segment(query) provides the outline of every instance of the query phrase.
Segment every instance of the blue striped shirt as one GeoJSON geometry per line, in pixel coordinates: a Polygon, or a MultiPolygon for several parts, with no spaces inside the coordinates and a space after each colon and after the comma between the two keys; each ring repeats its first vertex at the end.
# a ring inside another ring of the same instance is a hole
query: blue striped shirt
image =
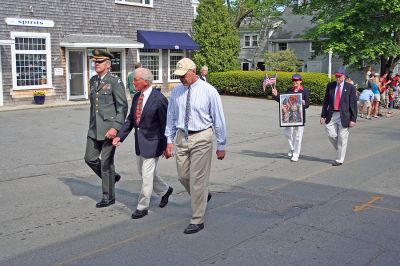
{"type": "MultiPolygon", "coordinates": [[[[188,127],[188,131],[198,131],[206,129],[213,126],[217,140],[217,150],[225,150],[226,138],[226,127],[222,104],[220,96],[215,88],[206,82],[199,79],[191,85],[190,96],[190,102],[191,108],[188,127]]],[[[186,103],[188,90],[189,89],[182,84],[178,84],[172,91],[168,106],[167,123],[165,133],[168,143],[173,143],[178,129],[184,130],[185,121],[186,103]]]]}

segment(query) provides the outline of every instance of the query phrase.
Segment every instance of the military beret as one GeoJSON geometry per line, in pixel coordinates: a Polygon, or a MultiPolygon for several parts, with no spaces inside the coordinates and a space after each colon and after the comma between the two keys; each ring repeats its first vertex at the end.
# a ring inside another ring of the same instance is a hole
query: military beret
{"type": "Polygon", "coordinates": [[[96,62],[102,62],[114,58],[114,56],[109,52],[105,50],[99,49],[94,49],[93,53],[92,60],[96,62]]]}

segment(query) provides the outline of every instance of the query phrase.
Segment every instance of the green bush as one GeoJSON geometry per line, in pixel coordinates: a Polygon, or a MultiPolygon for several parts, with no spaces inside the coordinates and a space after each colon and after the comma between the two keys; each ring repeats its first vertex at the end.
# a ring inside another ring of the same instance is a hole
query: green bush
{"type": "MultiPolygon", "coordinates": [[[[271,86],[268,86],[266,92],[264,92],[262,86],[265,74],[265,72],[259,71],[229,71],[225,72],[211,73],[207,76],[209,82],[217,89],[220,94],[241,96],[260,97],[266,97],[271,94],[271,86]]],[[[319,73],[302,72],[304,87],[310,90],[310,100],[311,104],[322,104],[325,93],[327,83],[329,82],[327,74],[319,73]]],[[[293,74],[292,72],[277,72],[278,77],[276,87],[280,91],[285,91],[292,86],[291,78],[293,74]]],[[[270,78],[276,72],[267,72],[270,78]]]]}

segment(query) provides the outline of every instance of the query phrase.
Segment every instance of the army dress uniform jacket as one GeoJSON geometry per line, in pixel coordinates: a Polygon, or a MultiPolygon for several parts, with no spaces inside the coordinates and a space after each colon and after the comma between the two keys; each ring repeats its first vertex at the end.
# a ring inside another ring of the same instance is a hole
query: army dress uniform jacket
{"type": "Polygon", "coordinates": [[[119,131],[124,123],[125,118],[127,114],[128,106],[124,85],[120,79],[109,72],[103,78],[100,83],[98,83],[99,77],[98,75],[93,76],[90,81],[90,121],[88,133],[88,137],[99,141],[104,140],[106,132],[111,128],[113,128],[119,131]]]}

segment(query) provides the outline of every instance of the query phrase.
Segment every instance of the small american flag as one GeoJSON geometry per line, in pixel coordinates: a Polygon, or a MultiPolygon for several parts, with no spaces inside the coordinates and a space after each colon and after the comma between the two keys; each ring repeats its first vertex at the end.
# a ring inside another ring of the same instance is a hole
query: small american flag
{"type": "Polygon", "coordinates": [[[276,77],[277,75],[275,74],[270,78],[269,79],[267,73],[264,78],[263,85],[263,89],[265,93],[266,87],[268,87],[270,85],[276,84],[276,77]]]}

